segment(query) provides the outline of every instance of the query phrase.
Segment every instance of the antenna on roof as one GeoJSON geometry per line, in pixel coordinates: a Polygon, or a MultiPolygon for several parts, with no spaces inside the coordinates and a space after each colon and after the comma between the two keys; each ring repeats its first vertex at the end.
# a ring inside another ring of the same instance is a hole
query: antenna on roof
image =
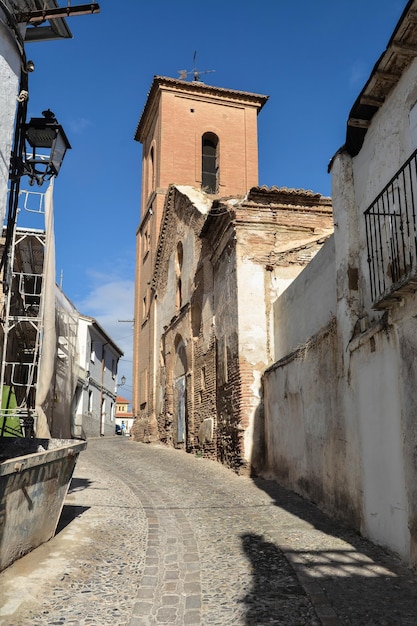
{"type": "Polygon", "coordinates": [[[193,68],[191,71],[183,70],[178,71],[180,80],[187,80],[188,75],[192,75],[193,79],[192,78],[193,82],[201,82],[200,77],[201,79],[201,74],[213,73],[216,70],[207,70],[199,71],[196,66],[196,56],[197,52],[194,50],[193,64],[193,68]]]}

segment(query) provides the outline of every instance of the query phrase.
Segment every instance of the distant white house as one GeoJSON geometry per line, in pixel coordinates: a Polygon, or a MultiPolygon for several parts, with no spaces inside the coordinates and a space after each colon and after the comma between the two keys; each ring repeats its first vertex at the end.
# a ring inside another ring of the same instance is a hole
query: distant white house
{"type": "Polygon", "coordinates": [[[133,424],[134,419],[132,411],[129,408],[130,401],[120,396],[117,396],[116,401],[116,405],[115,422],[117,426],[120,426],[122,434],[130,435],[130,430],[133,424]]]}
{"type": "Polygon", "coordinates": [[[78,328],[78,347],[79,369],[78,381],[76,393],[76,408],[74,436],[83,437],[94,437],[115,434],[115,423],[118,361],[124,354],[94,318],[80,314],[78,328]]]}

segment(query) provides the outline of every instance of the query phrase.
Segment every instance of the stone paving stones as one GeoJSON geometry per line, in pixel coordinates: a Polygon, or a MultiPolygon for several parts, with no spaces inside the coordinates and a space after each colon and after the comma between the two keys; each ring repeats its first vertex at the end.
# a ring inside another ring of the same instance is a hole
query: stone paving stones
{"type": "Polygon", "coordinates": [[[417,626],[417,581],[415,575],[392,556],[326,517],[312,505],[270,481],[239,477],[217,463],[160,446],[149,446],[118,438],[91,439],[79,459],[57,536],[0,574],[0,626],[108,626],[198,625],[203,626],[349,626],[417,626]]]}

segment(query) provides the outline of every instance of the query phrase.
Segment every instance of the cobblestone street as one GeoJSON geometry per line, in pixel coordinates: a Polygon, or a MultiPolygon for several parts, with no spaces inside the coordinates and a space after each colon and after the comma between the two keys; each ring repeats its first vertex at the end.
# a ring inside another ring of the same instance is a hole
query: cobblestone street
{"type": "Polygon", "coordinates": [[[80,455],[56,537],[1,573],[0,626],[68,625],[77,626],[146,626],[154,624],[197,625],[269,625],[300,626],[305,625],[406,626],[417,625],[417,578],[392,557],[352,532],[344,530],[300,498],[283,490],[273,482],[236,476],[219,464],[159,446],[147,446],[122,437],[89,440],[86,451],[80,455]]]}

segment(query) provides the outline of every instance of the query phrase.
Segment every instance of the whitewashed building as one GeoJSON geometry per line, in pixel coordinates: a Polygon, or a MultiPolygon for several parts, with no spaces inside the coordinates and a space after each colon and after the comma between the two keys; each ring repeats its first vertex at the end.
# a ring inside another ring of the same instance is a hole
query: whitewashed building
{"type": "Polygon", "coordinates": [[[27,117],[30,85],[29,77],[35,66],[26,53],[27,44],[73,37],[65,21],[68,16],[100,11],[98,4],[92,3],[87,7],[59,7],[57,0],[3,0],[0,4],[0,152],[2,156],[0,167],[0,215],[1,225],[5,224],[1,246],[2,289],[1,304],[3,312],[0,328],[0,345],[2,357],[0,388],[8,390],[10,401],[2,402],[0,421],[2,434],[10,430],[9,417],[14,418],[13,427],[9,435],[16,433],[16,419],[25,425],[21,427],[27,436],[35,431],[38,437],[67,437],[71,436],[72,420],[69,416],[73,409],[74,376],[71,369],[75,324],[72,318],[72,306],[55,288],[55,265],[53,231],[52,180],[45,194],[43,184],[58,174],[60,162],[51,156],[54,144],[62,157],[70,146],[64,132],[50,111],[44,113],[45,121],[53,125],[56,133],[52,146],[45,145],[44,140],[30,133],[40,130],[35,117],[30,130],[27,117]],[[32,233],[21,224],[26,231],[15,239],[17,228],[17,214],[31,194],[45,199],[44,209],[39,204],[39,214],[45,213],[44,232],[32,233]],[[39,194],[24,193],[21,182],[27,174],[43,188],[39,194]],[[35,144],[43,152],[35,154],[35,144]],[[51,164],[43,149],[50,153],[51,164]]]}
{"type": "Polygon", "coordinates": [[[275,303],[275,364],[264,374],[265,426],[265,456],[263,472],[314,501],[322,508],[347,522],[372,540],[389,548],[413,565],[417,563],[417,186],[417,0],[408,2],[388,44],[353,106],[347,124],[346,142],[333,158],[330,166],[333,182],[334,236],[275,303]]]}
{"type": "Polygon", "coordinates": [[[78,346],[79,372],[76,396],[76,429],[73,435],[84,438],[113,435],[115,430],[115,420],[117,389],[117,375],[118,361],[124,354],[94,318],[80,314],[78,326],[78,346]]]}

